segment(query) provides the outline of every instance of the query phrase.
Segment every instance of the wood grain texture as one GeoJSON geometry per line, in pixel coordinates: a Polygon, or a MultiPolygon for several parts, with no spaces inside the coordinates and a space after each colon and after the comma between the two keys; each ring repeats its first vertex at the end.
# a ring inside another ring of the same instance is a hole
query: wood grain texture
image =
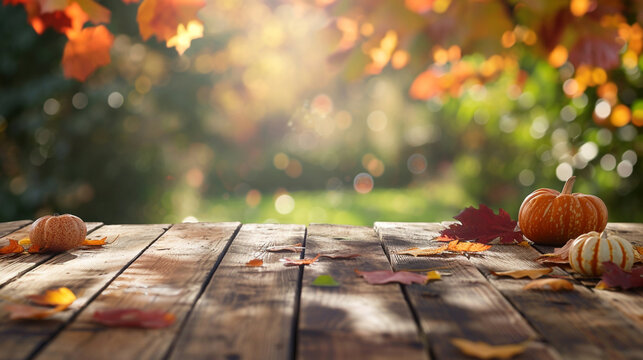
{"type": "MultiPolygon", "coordinates": [[[[436,359],[469,359],[450,343],[451,338],[463,338],[473,341],[482,341],[496,345],[517,343],[532,339],[527,351],[515,359],[555,359],[559,357],[555,350],[539,341],[539,336],[522,316],[486,279],[464,255],[451,255],[447,254],[427,257],[416,257],[394,253],[412,247],[438,247],[443,244],[432,240],[444,226],[437,223],[390,223],[376,222],[375,227],[390,258],[393,266],[396,270],[411,269],[435,269],[444,275],[440,281],[433,281],[426,285],[405,286],[409,298],[418,316],[427,340],[436,359]]],[[[476,258],[485,259],[485,253],[470,255],[476,258]]]]}
{"type": "Polygon", "coordinates": [[[163,359],[180,329],[183,321],[200,293],[205,281],[216,264],[221,258],[224,250],[241,223],[186,223],[175,225],[165,233],[108,286],[87,308],[38,355],[38,359],[163,359]],[[93,311],[114,308],[158,309],[172,313],[176,318],[175,324],[167,328],[149,331],[127,328],[108,328],[92,322],[93,311]]]}
{"type": "Polygon", "coordinates": [[[342,253],[359,253],[359,258],[348,260],[322,258],[319,262],[304,268],[300,308],[297,353],[299,359],[389,359],[393,358],[406,359],[423,359],[429,357],[418,335],[418,327],[398,284],[371,285],[354,273],[355,268],[363,271],[384,270],[392,270],[375,232],[371,228],[335,225],[309,225],[306,243],[306,257],[312,257],[319,253],[337,252],[342,253]],[[325,274],[330,275],[341,284],[335,288],[321,288],[311,284],[317,276],[325,274]]]}
{"type": "MultiPolygon", "coordinates": [[[[0,255],[0,288],[10,281],[18,277],[57,255],[52,253],[34,254],[23,253],[21,254],[14,254],[0,255]]],[[[0,244],[4,244],[9,239],[20,240],[29,236],[30,226],[26,226],[1,238],[0,239],[0,244]]],[[[87,223],[88,238],[93,238],[91,232],[103,225],[102,223],[96,222],[94,223],[87,223]]]]}
{"type": "Polygon", "coordinates": [[[9,284],[0,289],[0,296],[3,300],[12,299],[19,301],[32,294],[40,293],[45,290],[64,286],[70,288],[79,298],[65,311],[58,313],[46,320],[38,321],[9,321],[4,310],[0,314],[0,349],[0,359],[23,359],[33,354],[63,327],[84,306],[89,302],[124,268],[167,229],[168,225],[112,225],[100,228],[93,235],[99,238],[105,236],[111,239],[120,234],[117,241],[101,248],[80,248],[56,255],[9,284]]]}
{"type": "Polygon", "coordinates": [[[30,220],[20,220],[16,221],[6,222],[0,223],[0,236],[4,236],[13,232],[28,225],[33,221],[30,220]]]}
{"type": "Polygon", "coordinates": [[[171,359],[288,359],[291,354],[291,331],[295,314],[295,303],[300,269],[296,267],[286,267],[278,260],[283,257],[299,258],[299,253],[273,253],[265,251],[269,246],[302,244],[305,236],[305,226],[298,225],[250,224],[242,226],[215,272],[203,295],[198,300],[186,323],[170,356],[171,359]],[[246,262],[256,258],[263,259],[263,265],[258,267],[246,267],[246,262]]]}

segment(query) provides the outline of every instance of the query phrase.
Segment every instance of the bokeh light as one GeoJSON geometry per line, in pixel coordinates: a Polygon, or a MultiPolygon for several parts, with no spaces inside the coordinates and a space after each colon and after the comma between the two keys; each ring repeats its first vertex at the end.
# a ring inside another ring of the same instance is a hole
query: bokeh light
{"type": "Polygon", "coordinates": [[[371,192],[374,186],[374,182],[373,178],[370,174],[366,173],[360,173],[355,176],[353,182],[353,186],[356,191],[361,194],[365,194],[371,192]]]}

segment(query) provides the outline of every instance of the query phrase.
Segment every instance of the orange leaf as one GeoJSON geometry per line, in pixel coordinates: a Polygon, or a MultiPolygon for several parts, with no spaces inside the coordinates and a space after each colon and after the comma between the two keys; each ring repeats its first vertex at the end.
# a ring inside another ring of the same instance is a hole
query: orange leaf
{"type": "Polygon", "coordinates": [[[137,15],[137,21],[139,25],[139,30],[143,40],[147,40],[154,35],[159,41],[166,41],[173,37],[177,34],[179,24],[187,24],[193,20],[198,20],[197,13],[205,4],[205,0],[143,0],[139,7],[137,15]]]}
{"type": "Polygon", "coordinates": [[[533,280],[523,287],[523,290],[540,290],[563,291],[569,291],[573,290],[573,284],[567,280],[555,278],[549,278],[543,279],[533,280]]]}
{"type": "Polygon", "coordinates": [[[32,301],[32,302],[39,305],[54,306],[68,306],[74,302],[77,299],[74,293],[69,289],[65,287],[61,287],[54,290],[47,290],[44,295],[31,295],[26,297],[32,301]]]}
{"type": "Polygon", "coordinates": [[[526,342],[517,344],[497,345],[493,345],[479,341],[476,342],[460,338],[451,338],[451,343],[459,349],[464,354],[481,359],[494,359],[492,358],[508,359],[514,356],[522,353],[526,350],[528,343],[526,342]]]}
{"type": "Polygon", "coordinates": [[[460,252],[479,252],[487,250],[492,247],[490,245],[473,242],[459,242],[459,240],[454,240],[449,242],[447,251],[460,252]]]}
{"type": "Polygon", "coordinates": [[[279,260],[283,262],[284,262],[284,266],[293,266],[306,265],[310,265],[317,261],[321,255],[322,254],[318,254],[317,256],[313,258],[299,259],[294,259],[284,258],[279,260]]]}
{"type": "Polygon", "coordinates": [[[103,237],[102,239],[95,239],[91,240],[89,239],[85,239],[82,244],[82,245],[91,246],[101,246],[106,244],[106,241],[107,237],[103,237]]]}
{"type": "Polygon", "coordinates": [[[543,268],[539,269],[517,270],[512,271],[496,272],[490,272],[494,275],[499,276],[508,276],[517,279],[527,277],[531,278],[533,280],[541,277],[552,272],[554,270],[551,268],[543,268]]]}
{"type": "Polygon", "coordinates": [[[258,267],[263,265],[263,260],[261,259],[253,259],[249,261],[245,264],[245,265],[249,267],[258,267]]]}
{"type": "Polygon", "coordinates": [[[21,304],[8,304],[4,306],[4,309],[10,313],[10,320],[21,319],[41,319],[46,318],[58,312],[65,310],[69,305],[60,305],[54,308],[47,308],[38,306],[34,306],[21,304]]]}
{"type": "Polygon", "coordinates": [[[520,242],[517,245],[524,247],[531,247],[530,243],[528,241],[524,240],[520,242]]]}
{"type": "Polygon", "coordinates": [[[415,257],[420,256],[427,256],[439,254],[448,249],[448,245],[444,245],[437,248],[416,248],[418,247],[411,248],[404,250],[394,252],[400,255],[411,255],[415,257]]]}
{"type": "Polygon", "coordinates": [[[3,246],[5,247],[0,248],[0,254],[23,253],[26,250],[20,245],[19,244],[17,240],[9,239],[9,245],[3,246]]]}
{"type": "Polygon", "coordinates": [[[107,326],[124,327],[155,328],[161,328],[169,326],[175,322],[176,318],[173,314],[158,310],[143,311],[139,309],[128,308],[124,309],[114,309],[94,311],[93,318],[94,321],[107,326]]]}
{"type": "Polygon", "coordinates": [[[29,253],[39,253],[41,249],[40,248],[38,245],[31,245],[28,250],[29,253]]]}
{"type": "Polygon", "coordinates": [[[71,78],[83,81],[99,67],[111,63],[110,50],[113,43],[114,37],[105,26],[101,25],[96,27],[91,27],[85,28],[78,32],[72,32],[68,33],[69,39],[64,49],[62,64],[65,76],[71,78]]]}

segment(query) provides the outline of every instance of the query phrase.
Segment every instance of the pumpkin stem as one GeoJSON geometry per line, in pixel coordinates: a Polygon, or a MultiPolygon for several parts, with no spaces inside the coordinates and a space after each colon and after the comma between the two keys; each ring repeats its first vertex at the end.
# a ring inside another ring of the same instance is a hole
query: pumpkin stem
{"type": "Polygon", "coordinates": [[[566,182],[563,189],[562,188],[561,194],[572,194],[572,190],[575,180],[576,177],[575,176],[571,176],[566,182]]]}

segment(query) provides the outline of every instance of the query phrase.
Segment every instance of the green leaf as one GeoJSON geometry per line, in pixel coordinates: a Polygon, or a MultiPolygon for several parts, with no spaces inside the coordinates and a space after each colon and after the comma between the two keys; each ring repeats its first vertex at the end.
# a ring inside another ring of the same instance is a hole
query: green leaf
{"type": "Polygon", "coordinates": [[[340,284],[330,275],[319,275],[312,283],[313,286],[328,287],[338,287],[340,284]]]}

